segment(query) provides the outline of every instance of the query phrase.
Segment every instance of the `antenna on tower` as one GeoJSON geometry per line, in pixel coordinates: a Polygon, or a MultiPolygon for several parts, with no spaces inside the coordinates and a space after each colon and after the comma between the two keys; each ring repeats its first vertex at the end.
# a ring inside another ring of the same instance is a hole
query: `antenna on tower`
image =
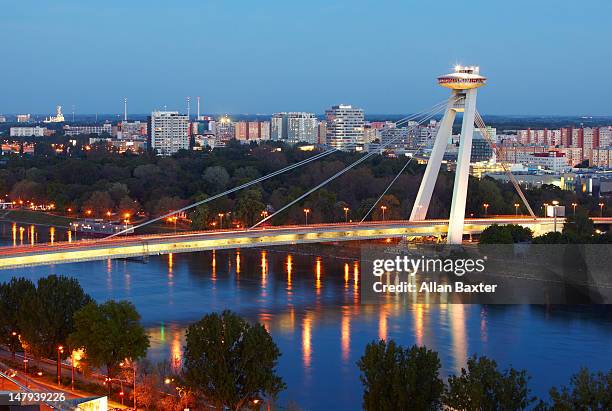
{"type": "Polygon", "coordinates": [[[197,116],[196,120],[199,120],[200,116],[200,96],[197,96],[197,116]]]}
{"type": "Polygon", "coordinates": [[[127,121],[127,104],[128,100],[126,96],[124,99],[124,121],[128,122],[127,121]]]}
{"type": "Polygon", "coordinates": [[[187,115],[189,121],[190,118],[190,96],[187,96],[187,115]]]}

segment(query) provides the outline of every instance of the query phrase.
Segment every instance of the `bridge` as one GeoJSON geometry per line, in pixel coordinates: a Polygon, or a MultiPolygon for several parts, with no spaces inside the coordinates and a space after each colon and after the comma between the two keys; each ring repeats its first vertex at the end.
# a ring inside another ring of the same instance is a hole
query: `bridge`
{"type": "MultiPolygon", "coordinates": [[[[485,218],[466,218],[465,213],[473,130],[475,125],[501,159],[500,149],[492,139],[482,118],[476,109],[476,90],[485,84],[487,79],[481,75],[478,67],[456,66],[454,72],[438,78],[438,84],[451,90],[451,96],[430,108],[395,122],[396,127],[406,124],[413,128],[429,120],[439,113],[443,114],[409,220],[393,221],[365,221],[384,196],[428,141],[423,141],[382,193],[359,222],[269,227],[264,224],[343,174],[377,154],[372,150],[272,213],[262,213],[263,219],[247,229],[204,231],[149,235],[127,235],[144,226],[173,216],[303,166],[338,151],[343,148],[334,147],[318,153],[306,159],[182,208],[154,218],[111,235],[104,239],[62,243],[0,248],[0,269],[116,258],[142,257],[151,255],[231,248],[259,247],[289,244],[381,239],[403,237],[445,237],[448,244],[461,244],[465,234],[478,234],[492,224],[519,224],[529,228],[538,235],[560,228],[564,222],[563,218],[549,218],[537,218],[520,186],[505,164],[501,163],[530,216],[501,216],[485,218]],[[449,220],[426,220],[427,214],[445,150],[451,134],[456,113],[463,113],[459,150],[449,220]]],[[[610,224],[611,218],[595,218],[595,224],[610,224]]],[[[391,146],[400,136],[381,144],[382,149],[391,146]]],[[[306,219],[310,210],[305,209],[306,219]]]]}
{"type": "MultiPolygon", "coordinates": [[[[143,257],[164,254],[235,248],[247,248],[297,244],[302,243],[318,243],[396,238],[403,237],[441,237],[446,235],[448,230],[448,220],[439,219],[415,222],[406,220],[356,223],[342,223],[268,227],[260,227],[253,229],[215,230],[119,237],[47,244],[26,245],[15,247],[0,247],[0,269],[101,260],[112,258],[126,258],[143,257]]],[[[477,235],[492,224],[517,224],[532,229],[537,235],[553,231],[554,222],[553,218],[542,218],[535,220],[529,217],[519,216],[506,216],[508,217],[471,218],[465,219],[465,233],[477,235]]],[[[595,218],[595,224],[612,224],[612,218],[595,218]]],[[[557,221],[558,227],[564,220],[558,217],[557,221]]]]}

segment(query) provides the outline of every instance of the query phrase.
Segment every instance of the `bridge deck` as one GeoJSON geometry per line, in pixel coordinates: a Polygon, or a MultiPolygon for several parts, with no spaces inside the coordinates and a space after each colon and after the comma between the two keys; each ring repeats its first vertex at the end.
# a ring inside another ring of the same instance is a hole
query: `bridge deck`
{"type": "MultiPolygon", "coordinates": [[[[437,236],[446,235],[448,220],[430,220],[413,222],[401,220],[357,223],[314,224],[298,226],[262,227],[251,230],[244,229],[184,232],[175,233],[117,237],[109,239],[97,239],[7,247],[0,247],[0,269],[5,269],[29,266],[143,256],[219,249],[242,248],[307,243],[365,240],[410,236],[437,236]]],[[[492,224],[518,224],[532,228],[537,233],[552,231],[553,218],[542,218],[537,220],[527,217],[508,216],[492,218],[465,219],[465,234],[478,234],[492,224]]],[[[605,218],[595,223],[611,224],[612,218],[605,218]]],[[[559,218],[557,222],[561,226],[564,220],[559,218]]]]}

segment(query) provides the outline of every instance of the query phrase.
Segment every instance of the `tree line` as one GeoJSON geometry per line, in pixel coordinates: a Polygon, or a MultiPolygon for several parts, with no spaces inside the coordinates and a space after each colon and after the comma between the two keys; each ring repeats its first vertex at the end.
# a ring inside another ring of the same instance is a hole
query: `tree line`
{"type": "MultiPolygon", "coordinates": [[[[95,146],[90,150],[66,150],[59,152],[39,149],[34,156],[12,156],[0,170],[0,193],[7,193],[12,200],[25,200],[37,203],[53,203],[59,211],[71,210],[82,213],[89,209],[94,216],[104,217],[108,211],[134,214],[141,211],[150,216],[158,216],[187,204],[213,195],[309,157],[315,153],[277,142],[243,145],[233,141],[224,148],[201,152],[182,151],[171,157],[158,157],[148,153],[137,156],[129,153],[117,154],[95,146]]],[[[374,156],[371,160],[350,170],[294,207],[274,219],[273,224],[300,223],[304,221],[303,208],[310,208],[309,222],[329,222],[361,219],[408,159],[374,156]]],[[[191,217],[195,228],[208,228],[219,213],[231,212],[232,218],[243,224],[251,224],[260,218],[262,211],[278,209],[357,159],[362,154],[337,152],[297,170],[255,185],[249,189],[214,201],[193,211],[191,217]]],[[[467,213],[477,216],[485,214],[515,214],[514,203],[521,203],[511,184],[498,182],[490,178],[478,179],[470,177],[467,213]]],[[[425,167],[413,161],[378,205],[387,205],[385,218],[406,218],[410,213],[425,167]]],[[[527,190],[527,196],[537,213],[543,203],[557,200],[564,204],[579,203],[581,208],[595,212],[599,210],[592,197],[546,185],[540,188],[527,190]]],[[[429,211],[430,218],[447,216],[450,208],[454,174],[441,170],[429,211]]],[[[382,219],[381,209],[376,207],[371,218],[382,219]]]]}
{"type": "Polygon", "coordinates": [[[567,217],[561,231],[551,232],[534,237],[532,230],[518,225],[499,225],[495,224],[488,227],[481,233],[479,242],[482,244],[506,244],[519,243],[546,244],[612,244],[612,233],[608,231],[604,232],[596,229],[593,221],[584,211],[580,210],[576,214],[567,217]]]}
{"type": "Polygon", "coordinates": [[[487,410],[520,411],[524,410],[551,411],[572,411],[579,410],[602,411],[612,409],[612,371],[593,373],[584,368],[572,376],[567,386],[550,388],[548,400],[539,399],[531,393],[528,383],[530,379],[527,371],[511,368],[500,370],[496,362],[484,356],[479,357],[475,355],[468,359],[466,367],[461,369],[460,375],[450,375],[445,383],[440,375],[441,363],[437,352],[415,345],[409,348],[404,348],[393,341],[380,340],[372,342],[366,346],[364,354],[357,363],[361,372],[360,379],[363,385],[363,408],[367,411],[395,411],[476,410],[487,410]]]}

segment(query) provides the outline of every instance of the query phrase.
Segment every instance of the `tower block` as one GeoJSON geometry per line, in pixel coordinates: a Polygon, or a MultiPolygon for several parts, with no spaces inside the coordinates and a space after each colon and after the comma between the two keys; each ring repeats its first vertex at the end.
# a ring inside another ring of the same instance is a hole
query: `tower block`
{"type": "Polygon", "coordinates": [[[462,112],[463,116],[459,147],[448,230],[447,244],[461,244],[463,234],[470,162],[476,104],[477,88],[486,84],[486,78],[479,74],[479,67],[469,66],[470,67],[456,66],[454,72],[438,78],[438,85],[451,89],[451,95],[434,141],[434,145],[410,217],[410,221],[425,220],[446,147],[451,138],[453,125],[457,112],[462,112]]]}

